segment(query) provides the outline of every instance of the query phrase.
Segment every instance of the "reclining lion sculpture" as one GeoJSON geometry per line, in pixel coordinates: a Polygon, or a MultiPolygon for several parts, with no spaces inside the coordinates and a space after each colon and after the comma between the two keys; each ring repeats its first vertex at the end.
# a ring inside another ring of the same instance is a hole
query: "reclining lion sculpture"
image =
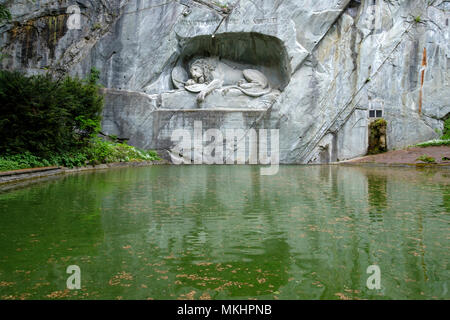
{"type": "Polygon", "coordinates": [[[189,92],[197,94],[197,103],[202,103],[209,94],[215,90],[221,89],[224,96],[231,90],[235,89],[248,96],[253,97],[260,97],[272,92],[268,79],[262,72],[254,69],[249,69],[241,70],[220,61],[216,58],[207,58],[205,59],[196,59],[191,64],[189,70],[191,78],[186,81],[182,80],[183,74],[179,69],[175,68],[172,74],[172,80],[175,87],[179,89],[183,88],[189,92]]]}

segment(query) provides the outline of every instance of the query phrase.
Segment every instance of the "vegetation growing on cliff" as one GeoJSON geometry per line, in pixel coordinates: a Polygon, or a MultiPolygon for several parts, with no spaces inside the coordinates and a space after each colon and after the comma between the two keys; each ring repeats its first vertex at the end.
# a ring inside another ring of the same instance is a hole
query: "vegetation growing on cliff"
{"type": "Polygon", "coordinates": [[[3,23],[5,21],[9,21],[11,18],[11,14],[7,8],[6,8],[4,4],[0,4],[0,23],[3,23]]]}
{"type": "Polygon", "coordinates": [[[160,160],[155,151],[144,151],[122,143],[116,143],[102,140],[98,138],[92,140],[89,146],[80,150],[75,150],[70,152],[50,154],[44,157],[37,156],[29,152],[5,155],[0,156],[0,171],[52,166],[77,167],[88,165],[95,165],[105,163],[119,162],[148,161],[160,160]]]}
{"type": "Polygon", "coordinates": [[[417,144],[418,147],[422,147],[439,146],[450,146],[450,118],[447,118],[444,123],[443,136],[439,139],[432,140],[417,144]]]}
{"type": "Polygon", "coordinates": [[[432,140],[417,144],[416,146],[421,147],[441,146],[450,146],[450,139],[445,139],[447,140],[432,140]]]}
{"type": "MultiPolygon", "coordinates": [[[[12,17],[10,12],[6,7],[4,4],[0,4],[0,26],[4,25],[4,23],[10,21],[12,17]]],[[[5,54],[3,52],[3,48],[0,48],[0,62],[5,58],[5,54]]]]}
{"type": "Polygon", "coordinates": [[[386,120],[382,119],[378,119],[369,125],[369,143],[368,154],[371,155],[382,153],[387,151],[386,140],[386,136],[387,124],[386,120]]]}
{"type": "Polygon", "coordinates": [[[446,119],[444,123],[443,135],[441,139],[444,140],[450,140],[450,117],[446,119]]]}
{"type": "Polygon", "coordinates": [[[90,76],[84,80],[68,77],[61,80],[54,80],[48,75],[38,75],[29,77],[17,72],[0,71],[0,136],[0,171],[53,165],[70,167],[104,163],[127,161],[156,160],[158,156],[153,152],[146,152],[122,143],[101,140],[98,136],[101,129],[101,114],[103,106],[103,97],[99,94],[98,71],[92,70],[90,76]]]}
{"type": "Polygon", "coordinates": [[[425,154],[421,156],[416,159],[416,161],[421,161],[427,163],[436,163],[436,162],[435,158],[432,157],[425,154]]]}

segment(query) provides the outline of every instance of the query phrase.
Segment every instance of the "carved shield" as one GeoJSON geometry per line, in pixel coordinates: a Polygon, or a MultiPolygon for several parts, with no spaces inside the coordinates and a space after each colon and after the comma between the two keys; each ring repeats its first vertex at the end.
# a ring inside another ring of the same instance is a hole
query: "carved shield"
{"type": "Polygon", "coordinates": [[[199,93],[206,89],[208,86],[205,84],[193,84],[195,85],[185,86],[185,88],[186,90],[192,93],[199,93]]]}
{"type": "Polygon", "coordinates": [[[188,75],[185,69],[179,65],[177,65],[172,71],[172,80],[173,84],[176,89],[183,89],[184,85],[184,84],[188,79],[188,75]]]}

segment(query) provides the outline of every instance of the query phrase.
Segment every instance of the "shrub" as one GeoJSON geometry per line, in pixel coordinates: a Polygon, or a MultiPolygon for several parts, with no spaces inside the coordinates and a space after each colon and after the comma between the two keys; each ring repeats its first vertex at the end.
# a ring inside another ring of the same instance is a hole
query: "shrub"
{"type": "Polygon", "coordinates": [[[148,161],[155,161],[160,159],[155,151],[144,151],[129,145],[122,143],[116,143],[102,140],[99,138],[94,138],[89,145],[81,150],[62,153],[53,153],[44,158],[34,155],[28,152],[21,154],[0,156],[0,171],[5,171],[30,168],[53,166],[61,166],[70,168],[84,166],[89,164],[94,165],[105,163],[119,162],[148,161]]]}
{"type": "Polygon", "coordinates": [[[432,140],[425,142],[417,144],[416,146],[421,147],[439,146],[450,146],[450,139],[446,140],[432,140]]]}
{"type": "Polygon", "coordinates": [[[38,75],[28,77],[18,72],[0,71],[0,137],[0,154],[16,154],[28,152],[41,157],[47,157],[54,153],[65,153],[88,145],[90,139],[100,131],[101,113],[103,106],[103,97],[99,94],[97,81],[99,76],[98,71],[93,70],[88,79],[84,80],[68,77],[62,80],[53,80],[50,75],[38,75]]]}
{"type": "Polygon", "coordinates": [[[51,164],[47,161],[40,158],[28,152],[24,153],[5,157],[0,157],[0,171],[14,170],[19,169],[50,166],[51,164]]]}
{"type": "Polygon", "coordinates": [[[443,136],[440,138],[443,140],[450,140],[450,117],[446,119],[444,123],[443,136]]]}
{"type": "Polygon", "coordinates": [[[429,156],[425,154],[426,155],[423,155],[417,158],[416,161],[421,161],[427,163],[434,163],[436,162],[435,158],[429,156]]]}
{"type": "Polygon", "coordinates": [[[160,160],[155,151],[144,151],[129,145],[125,143],[116,143],[103,140],[99,138],[92,139],[92,144],[88,147],[86,152],[88,160],[91,164],[118,162],[141,161],[149,161],[160,160]]]}
{"type": "Polygon", "coordinates": [[[11,14],[9,10],[8,10],[4,4],[0,4],[0,23],[11,20],[11,14]]]}
{"type": "Polygon", "coordinates": [[[101,128],[101,113],[103,106],[103,98],[99,93],[99,72],[93,68],[88,78],[84,80],[68,77],[61,80],[55,80],[49,75],[26,76],[17,72],[0,71],[0,137],[0,171],[50,166],[78,167],[88,164],[94,164],[129,161],[159,160],[156,153],[152,151],[144,151],[117,141],[110,142],[98,138],[101,128]]]}
{"type": "Polygon", "coordinates": [[[387,151],[386,140],[387,121],[384,119],[379,119],[369,124],[369,143],[368,154],[372,155],[381,153],[387,151]]]}

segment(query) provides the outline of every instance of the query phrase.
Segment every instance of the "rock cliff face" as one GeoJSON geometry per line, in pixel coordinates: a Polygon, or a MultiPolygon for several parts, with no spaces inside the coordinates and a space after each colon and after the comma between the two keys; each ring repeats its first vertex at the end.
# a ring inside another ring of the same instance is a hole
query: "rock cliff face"
{"type": "Polygon", "coordinates": [[[170,135],[177,129],[194,130],[194,121],[202,121],[203,129],[242,129],[242,137],[251,129],[279,129],[281,163],[320,163],[347,159],[363,155],[367,152],[369,123],[373,118],[382,117],[387,120],[387,148],[392,149],[439,137],[444,121],[450,114],[450,48],[449,35],[450,1],[434,0],[364,0],[360,1],[338,0],[319,1],[309,0],[236,0],[229,1],[185,0],[122,0],[36,1],[2,1],[11,11],[13,18],[11,22],[1,27],[1,45],[4,56],[3,68],[24,70],[30,73],[51,72],[58,76],[68,73],[83,76],[94,66],[101,71],[106,101],[103,126],[106,133],[130,139],[130,143],[139,147],[170,151],[174,145],[170,135]],[[67,10],[72,4],[80,7],[80,29],[67,28],[73,12],[67,10]],[[201,65],[201,76],[195,77],[194,65],[201,65]],[[255,97],[254,92],[266,93],[255,97]]]}

